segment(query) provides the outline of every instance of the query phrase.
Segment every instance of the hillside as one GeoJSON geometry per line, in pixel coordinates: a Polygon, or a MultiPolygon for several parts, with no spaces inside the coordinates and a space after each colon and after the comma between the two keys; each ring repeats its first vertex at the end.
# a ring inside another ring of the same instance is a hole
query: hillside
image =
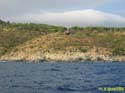
{"type": "Polygon", "coordinates": [[[27,41],[40,36],[43,35],[47,35],[45,34],[52,33],[58,31],[64,31],[65,28],[64,27],[60,27],[48,25],[42,24],[38,24],[28,23],[30,24],[26,23],[28,24],[17,23],[19,24],[15,23],[11,23],[11,24],[7,22],[1,21],[0,19],[0,56],[4,55],[7,52],[11,51],[11,49],[12,49],[18,45],[22,44],[27,41]]]}
{"type": "Polygon", "coordinates": [[[3,60],[26,60],[37,61],[41,60],[54,61],[77,61],[75,60],[84,61],[125,61],[125,28],[116,28],[96,27],[72,27],[67,30],[65,27],[55,26],[40,24],[32,24],[34,23],[27,24],[17,23],[7,23],[2,21],[0,25],[0,59],[3,60]]]}

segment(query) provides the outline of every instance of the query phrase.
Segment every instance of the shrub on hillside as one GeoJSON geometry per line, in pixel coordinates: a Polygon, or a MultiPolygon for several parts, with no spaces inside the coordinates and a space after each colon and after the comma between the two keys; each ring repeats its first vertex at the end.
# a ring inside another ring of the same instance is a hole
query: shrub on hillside
{"type": "Polygon", "coordinates": [[[122,48],[114,48],[112,52],[114,56],[120,55],[119,56],[125,55],[125,50],[122,48]]]}

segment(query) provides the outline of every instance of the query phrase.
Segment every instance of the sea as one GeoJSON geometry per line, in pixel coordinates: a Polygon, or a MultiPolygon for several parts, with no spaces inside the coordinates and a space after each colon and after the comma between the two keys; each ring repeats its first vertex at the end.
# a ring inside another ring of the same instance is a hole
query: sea
{"type": "Polygon", "coordinates": [[[37,63],[29,62],[0,62],[0,93],[125,93],[125,62],[41,62],[37,63]]]}

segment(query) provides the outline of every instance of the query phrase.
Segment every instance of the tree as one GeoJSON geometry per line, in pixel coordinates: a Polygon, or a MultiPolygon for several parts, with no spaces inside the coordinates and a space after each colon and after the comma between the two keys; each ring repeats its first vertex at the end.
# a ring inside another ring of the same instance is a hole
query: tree
{"type": "Polygon", "coordinates": [[[4,21],[0,19],[0,24],[5,24],[7,22],[4,22],[4,21]]]}

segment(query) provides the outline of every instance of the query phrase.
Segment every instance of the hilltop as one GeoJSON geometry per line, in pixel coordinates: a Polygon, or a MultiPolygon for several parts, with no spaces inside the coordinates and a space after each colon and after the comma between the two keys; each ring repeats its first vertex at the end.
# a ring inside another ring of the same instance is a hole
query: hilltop
{"type": "Polygon", "coordinates": [[[99,61],[125,61],[125,27],[117,28],[97,27],[72,27],[67,29],[66,27],[59,26],[55,26],[43,24],[25,23],[15,23],[5,22],[1,20],[0,21],[0,60],[19,60],[38,61],[42,60],[51,61],[99,61]]]}

